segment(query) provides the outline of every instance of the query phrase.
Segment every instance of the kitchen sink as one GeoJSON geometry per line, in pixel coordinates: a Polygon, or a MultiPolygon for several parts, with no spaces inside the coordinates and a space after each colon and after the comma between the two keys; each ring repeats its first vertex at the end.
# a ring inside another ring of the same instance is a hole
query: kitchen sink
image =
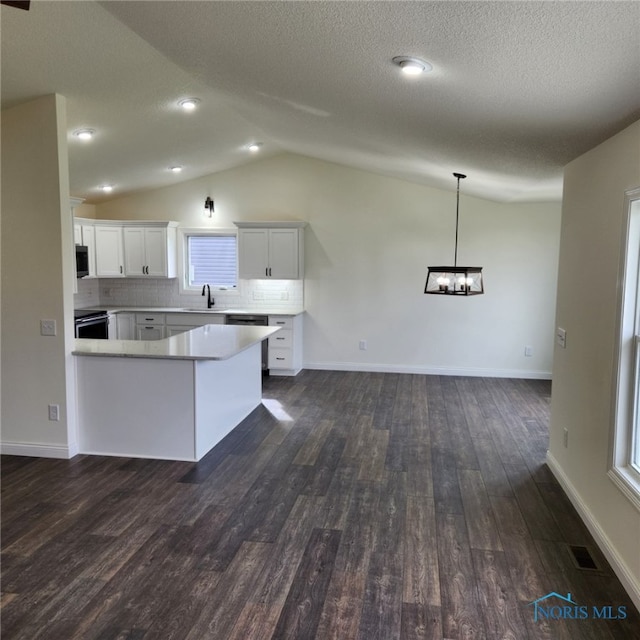
{"type": "Polygon", "coordinates": [[[215,307],[210,309],[200,307],[196,308],[192,308],[186,307],[185,308],[181,308],[181,311],[195,312],[202,313],[214,313],[223,312],[226,310],[219,308],[215,307]]]}

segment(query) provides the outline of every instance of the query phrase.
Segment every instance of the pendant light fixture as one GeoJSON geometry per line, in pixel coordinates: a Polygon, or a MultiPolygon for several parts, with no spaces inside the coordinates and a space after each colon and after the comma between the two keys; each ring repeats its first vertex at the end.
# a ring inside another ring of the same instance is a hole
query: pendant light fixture
{"type": "Polygon", "coordinates": [[[451,295],[465,296],[483,294],[484,292],[482,273],[482,267],[465,267],[457,266],[458,235],[460,180],[466,178],[466,175],[459,173],[453,173],[457,181],[456,222],[454,262],[453,266],[429,266],[424,292],[426,294],[451,295]]]}

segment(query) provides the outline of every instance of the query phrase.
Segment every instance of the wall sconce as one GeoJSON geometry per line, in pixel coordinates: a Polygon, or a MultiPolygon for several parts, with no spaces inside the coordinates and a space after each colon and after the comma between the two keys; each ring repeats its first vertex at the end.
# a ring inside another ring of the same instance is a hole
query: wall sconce
{"type": "Polygon", "coordinates": [[[209,197],[207,197],[204,204],[205,208],[208,212],[207,216],[211,218],[214,211],[214,200],[213,200],[209,197]]]}

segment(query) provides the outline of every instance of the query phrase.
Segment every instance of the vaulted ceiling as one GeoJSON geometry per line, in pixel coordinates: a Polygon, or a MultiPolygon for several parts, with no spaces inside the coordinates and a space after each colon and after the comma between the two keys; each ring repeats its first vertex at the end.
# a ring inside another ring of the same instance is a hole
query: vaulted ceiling
{"type": "Polygon", "coordinates": [[[559,200],[563,165],[640,118],[640,2],[402,2],[357,2],[77,1],[35,0],[28,11],[2,6],[1,72],[3,109],[54,91],[67,98],[71,194],[95,202],[212,173],[280,152],[287,151],[447,189],[455,188],[452,171],[468,173],[465,192],[500,201],[559,200]],[[417,78],[406,78],[391,59],[402,54],[428,60],[434,70],[417,78]],[[198,109],[185,114],[177,103],[185,97],[199,97],[198,109]],[[82,127],[96,130],[93,140],[85,143],[72,134],[82,127]],[[256,155],[246,149],[253,140],[264,143],[256,155]],[[106,196],[97,187],[114,184],[114,191],[106,196]],[[184,168],[179,175],[167,170],[176,164],[184,168]]]}

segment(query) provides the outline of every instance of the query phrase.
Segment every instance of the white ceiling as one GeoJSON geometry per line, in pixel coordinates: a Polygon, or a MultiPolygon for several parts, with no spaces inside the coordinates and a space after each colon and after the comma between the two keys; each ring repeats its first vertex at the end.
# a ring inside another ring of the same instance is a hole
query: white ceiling
{"type": "Polygon", "coordinates": [[[2,108],[54,92],[67,97],[71,193],[94,203],[133,192],[187,180],[256,160],[245,148],[254,139],[265,143],[258,157],[288,151],[451,190],[456,189],[452,171],[467,173],[465,192],[500,201],[554,200],[560,198],[562,169],[566,163],[640,118],[640,2],[431,2],[327,2],[107,1],[33,1],[29,12],[2,6],[2,108]],[[417,56],[431,62],[435,71],[416,80],[403,78],[390,58],[399,55],[417,56]],[[196,113],[183,114],[176,102],[192,95],[202,100],[196,113]],[[97,130],[91,143],[78,141],[71,133],[82,126],[97,130]],[[96,188],[103,183],[114,183],[115,191],[107,197],[96,188]],[[185,167],[177,176],[166,169],[174,163],[185,167]]]}

